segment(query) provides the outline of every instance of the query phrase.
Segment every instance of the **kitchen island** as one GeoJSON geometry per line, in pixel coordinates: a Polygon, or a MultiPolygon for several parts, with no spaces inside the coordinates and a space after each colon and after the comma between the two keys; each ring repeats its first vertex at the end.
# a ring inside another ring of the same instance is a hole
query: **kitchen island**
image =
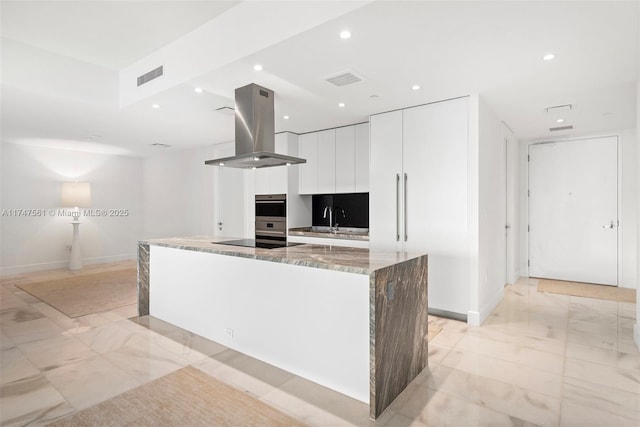
{"type": "Polygon", "coordinates": [[[251,248],[220,245],[212,236],[147,240],[138,243],[138,281],[139,315],[151,315],[327,387],[369,404],[371,418],[375,419],[427,365],[427,255],[398,252],[371,251],[367,249],[316,245],[304,245],[273,249],[251,248]]]}

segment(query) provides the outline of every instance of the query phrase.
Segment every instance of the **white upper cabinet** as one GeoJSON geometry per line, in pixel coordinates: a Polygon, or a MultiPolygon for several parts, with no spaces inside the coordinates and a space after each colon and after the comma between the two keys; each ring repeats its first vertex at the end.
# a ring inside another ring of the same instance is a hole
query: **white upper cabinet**
{"type": "Polygon", "coordinates": [[[355,179],[355,192],[369,192],[369,173],[370,159],[369,136],[369,123],[363,123],[355,126],[355,160],[354,158],[355,169],[354,173],[355,179]]]}
{"type": "Polygon", "coordinates": [[[348,126],[301,135],[299,139],[299,156],[308,160],[307,164],[299,166],[300,170],[300,194],[326,194],[364,192],[369,192],[369,123],[352,126],[348,126]]]}
{"type": "Polygon", "coordinates": [[[307,163],[298,165],[299,171],[299,194],[316,194],[318,191],[318,132],[304,134],[299,137],[299,157],[307,160],[307,163]]]}
{"type": "MultiPolygon", "coordinates": [[[[288,193],[288,172],[289,168],[285,166],[261,168],[254,170],[254,185],[255,194],[284,194],[288,193]]],[[[289,155],[287,133],[280,133],[275,135],[275,152],[280,154],[289,155]]]]}
{"type": "Polygon", "coordinates": [[[318,132],[318,187],[317,192],[321,194],[330,194],[336,192],[336,165],[335,161],[336,151],[335,145],[336,141],[336,129],[330,129],[318,132]]]}
{"type": "MultiPolygon", "coordinates": [[[[270,172],[270,194],[284,194],[288,193],[288,177],[289,167],[285,166],[275,167],[267,168],[270,172]]],[[[275,152],[279,154],[289,155],[287,133],[280,133],[275,135],[275,152]]]]}
{"type": "Polygon", "coordinates": [[[335,129],[336,134],[335,147],[335,193],[352,193],[356,191],[355,172],[355,129],[354,125],[335,129]]]}

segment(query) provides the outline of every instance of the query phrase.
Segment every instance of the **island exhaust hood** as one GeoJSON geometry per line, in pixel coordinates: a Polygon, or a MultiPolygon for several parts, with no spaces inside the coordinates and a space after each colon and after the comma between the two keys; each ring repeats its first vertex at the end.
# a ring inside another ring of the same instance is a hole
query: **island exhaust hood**
{"type": "Polygon", "coordinates": [[[290,165],[295,164],[306,163],[305,159],[275,153],[274,114],[274,92],[268,89],[255,84],[251,84],[240,88],[235,89],[235,100],[236,104],[235,115],[235,156],[204,161],[206,165],[220,166],[248,169],[290,165]]]}

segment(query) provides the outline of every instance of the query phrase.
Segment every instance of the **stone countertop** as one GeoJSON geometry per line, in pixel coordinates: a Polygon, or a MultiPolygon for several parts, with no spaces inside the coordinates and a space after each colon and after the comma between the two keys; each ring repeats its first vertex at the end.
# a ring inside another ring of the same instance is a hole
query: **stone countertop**
{"type": "Polygon", "coordinates": [[[316,237],[323,238],[341,239],[348,240],[352,240],[369,241],[369,236],[368,229],[351,229],[349,228],[341,229],[336,233],[328,231],[328,227],[305,227],[289,228],[289,235],[296,236],[316,237]],[[366,230],[364,232],[360,230],[366,230]]]}
{"type": "Polygon", "coordinates": [[[217,244],[215,243],[234,239],[205,236],[196,236],[192,237],[185,237],[154,239],[138,242],[142,245],[160,246],[179,249],[233,256],[325,269],[368,275],[377,270],[425,255],[424,253],[414,253],[374,250],[359,248],[304,244],[290,247],[270,249],[241,247],[217,244]]]}

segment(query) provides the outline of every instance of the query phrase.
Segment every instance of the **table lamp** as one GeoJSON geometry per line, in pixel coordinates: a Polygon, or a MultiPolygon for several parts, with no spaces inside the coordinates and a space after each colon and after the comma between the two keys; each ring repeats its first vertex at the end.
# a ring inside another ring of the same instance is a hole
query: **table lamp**
{"type": "Polygon", "coordinates": [[[71,223],[73,227],[73,237],[71,247],[69,265],[70,270],[82,269],[82,263],[79,232],[80,220],[79,222],[80,213],[79,208],[87,208],[91,206],[91,198],[90,183],[84,182],[64,182],[62,185],[62,207],[71,207],[75,209],[72,212],[73,221],[71,223]]]}

